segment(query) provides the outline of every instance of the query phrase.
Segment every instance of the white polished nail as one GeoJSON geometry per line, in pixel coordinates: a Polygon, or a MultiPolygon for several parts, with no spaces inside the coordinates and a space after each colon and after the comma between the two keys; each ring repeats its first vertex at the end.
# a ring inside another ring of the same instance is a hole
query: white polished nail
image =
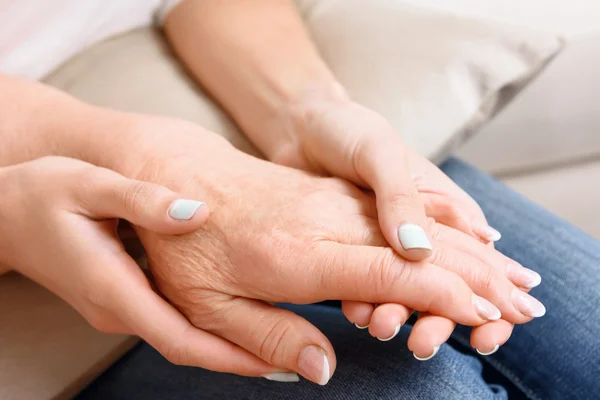
{"type": "Polygon", "coordinates": [[[378,337],[377,339],[383,342],[389,341],[395,337],[396,337],[399,332],[400,329],[402,325],[400,324],[398,325],[397,325],[393,334],[388,338],[383,339],[378,337]]]}
{"type": "Polygon", "coordinates": [[[364,330],[362,329],[366,329],[370,326],[369,325],[368,323],[366,326],[361,326],[355,323],[354,325],[359,329],[364,330]]]}
{"type": "Polygon", "coordinates": [[[500,346],[497,343],[496,346],[490,352],[484,353],[477,349],[476,348],[477,353],[483,356],[488,356],[493,354],[497,352],[500,346]]]}
{"type": "Polygon", "coordinates": [[[413,353],[414,358],[420,361],[425,361],[429,360],[435,356],[438,352],[440,347],[439,346],[435,346],[432,353],[430,356],[423,358],[418,357],[417,355],[413,353]]]}
{"type": "Polygon", "coordinates": [[[517,264],[512,263],[507,266],[507,275],[512,282],[516,285],[521,287],[530,289],[535,287],[539,285],[542,281],[542,277],[538,273],[534,271],[517,264]]]}
{"type": "Polygon", "coordinates": [[[530,317],[537,318],[544,316],[546,312],[545,306],[538,300],[532,296],[518,289],[514,289],[511,296],[513,303],[518,310],[523,314],[530,317]]]}
{"type": "Polygon", "coordinates": [[[271,381],[282,382],[297,382],[300,380],[298,375],[295,373],[286,373],[280,372],[282,373],[274,373],[262,375],[262,377],[266,379],[271,381]]]}
{"type": "Polygon", "coordinates": [[[176,220],[188,220],[192,218],[200,207],[204,205],[204,203],[199,201],[184,199],[177,199],[170,204],[168,211],[168,215],[172,218],[176,220]]]}
{"type": "Polygon", "coordinates": [[[403,224],[398,229],[398,236],[400,241],[403,248],[408,250],[413,249],[423,249],[432,250],[431,244],[425,232],[419,225],[413,224],[403,224]]]}
{"type": "Polygon", "coordinates": [[[478,234],[488,241],[491,242],[496,242],[500,240],[502,236],[500,232],[493,228],[487,225],[483,225],[478,227],[478,234]]]}
{"type": "Polygon", "coordinates": [[[497,320],[501,318],[501,314],[500,310],[491,303],[485,299],[474,294],[473,293],[472,298],[473,304],[477,313],[481,318],[492,321],[497,320]]]}
{"type": "Polygon", "coordinates": [[[302,349],[298,357],[298,367],[304,377],[320,385],[326,385],[330,378],[330,366],[325,351],[318,347],[313,345],[309,345],[302,349]]]}

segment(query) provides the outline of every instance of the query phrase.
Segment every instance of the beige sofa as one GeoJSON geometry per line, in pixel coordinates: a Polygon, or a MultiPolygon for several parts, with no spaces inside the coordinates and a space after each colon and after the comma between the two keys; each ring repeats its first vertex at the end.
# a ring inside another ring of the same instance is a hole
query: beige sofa
{"type": "MultiPolygon", "coordinates": [[[[544,205],[600,238],[600,223],[595,207],[600,197],[597,184],[600,180],[600,140],[597,133],[600,128],[600,109],[597,95],[600,91],[599,79],[593,76],[600,68],[600,38],[572,42],[563,54],[520,96],[476,137],[459,151],[460,156],[495,174],[522,193],[544,205]]],[[[95,331],[70,307],[37,285],[15,274],[0,276],[0,399],[7,400],[62,398],[71,397],[135,343],[137,339],[121,336],[103,335],[95,331]]],[[[82,65],[76,61],[69,66],[69,73],[60,72],[50,78],[52,83],[98,104],[109,104],[118,108],[129,109],[138,95],[152,99],[152,95],[166,89],[158,84],[144,92],[127,91],[99,84],[93,92],[80,92],[76,83],[70,79],[82,65]]],[[[220,127],[226,120],[222,113],[213,106],[201,105],[183,93],[182,101],[165,111],[164,104],[145,102],[146,112],[160,112],[191,119],[198,114],[211,116],[202,123],[209,128],[220,127]]],[[[184,76],[183,71],[155,66],[151,73],[184,76]]],[[[236,145],[250,152],[256,152],[240,135],[231,135],[236,145]]],[[[127,81],[135,78],[135,70],[118,78],[127,81]]]]}
{"type": "Polygon", "coordinates": [[[491,172],[519,192],[574,224],[600,240],[600,213],[597,208],[600,203],[600,32],[583,37],[570,39],[566,48],[542,74],[498,116],[459,151],[458,155],[483,169],[491,172]]]}

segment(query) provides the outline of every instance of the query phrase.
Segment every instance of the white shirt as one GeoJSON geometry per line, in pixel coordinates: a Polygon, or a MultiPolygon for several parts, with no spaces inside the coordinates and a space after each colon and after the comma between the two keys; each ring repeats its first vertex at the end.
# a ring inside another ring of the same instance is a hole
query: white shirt
{"type": "Polygon", "coordinates": [[[40,79],[67,60],[84,49],[110,36],[143,26],[147,26],[156,21],[162,21],[167,12],[182,0],[0,0],[0,73],[35,80],[40,79]]]}

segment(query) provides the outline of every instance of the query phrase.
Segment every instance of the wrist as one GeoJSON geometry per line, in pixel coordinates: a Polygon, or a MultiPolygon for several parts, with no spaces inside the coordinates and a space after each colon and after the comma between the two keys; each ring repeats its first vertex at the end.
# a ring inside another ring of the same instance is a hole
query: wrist
{"type": "Polygon", "coordinates": [[[270,119],[266,120],[261,129],[263,136],[269,139],[268,146],[262,149],[267,159],[274,162],[288,158],[290,154],[301,152],[303,142],[306,138],[303,133],[314,118],[321,114],[324,109],[351,101],[344,87],[336,81],[332,81],[325,84],[318,84],[305,88],[296,95],[283,102],[270,119]]]}

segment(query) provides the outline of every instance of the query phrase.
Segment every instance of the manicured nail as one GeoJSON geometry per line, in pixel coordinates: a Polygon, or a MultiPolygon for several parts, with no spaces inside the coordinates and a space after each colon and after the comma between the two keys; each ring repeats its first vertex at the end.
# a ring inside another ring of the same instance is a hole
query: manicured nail
{"type": "Polygon", "coordinates": [[[402,325],[400,324],[398,324],[395,329],[394,333],[389,337],[384,339],[378,337],[377,339],[383,342],[389,341],[395,337],[398,334],[400,329],[402,325]]]}
{"type": "Polygon", "coordinates": [[[204,205],[204,203],[199,201],[183,199],[177,199],[170,204],[168,211],[168,215],[172,218],[176,220],[188,220],[192,218],[195,214],[198,209],[204,205]]]}
{"type": "Polygon", "coordinates": [[[282,372],[278,373],[274,373],[262,375],[262,377],[266,379],[271,381],[282,382],[297,382],[300,380],[299,377],[296,373],[285,373],[282,372]]]}
{"type": "Polygon", "coordinates": [[[414,358],[420,361],[425,361],[429,360],[435,356],[438,352],[440,348],[440,346],[435,346],[431,355],[428,356],[423,358],[419,357],[413,352],[413,354],[414,358]]]}
{"type": "Polygon", "coordinates": [[[369,327],[369,324],[365,325],[366,326],[361,326],[356,323],[354,325],[359,329],[365,329],[369,327]]]}
{"type": "Polygon", "coordinates": [[[546,314],[546,309],[544,305],[538,300],[526,293],[518,289],[514,289],[512,293],[512,299],[513,303],[518,310],[524,315],[536,318],[541,317],[546,314]]]}
{"type": "Polygon", "coordinates": [[[491,242],[496,242],[500,240],[502,236],[500,232],[493,228],[488,225],[476,223],[475,222],[472,226],[476,234],[486,241],[491,242]]]}
{"type": "Polygon", "coordinates": [[[472,301],[473,299],[473,304],[479,316],[484,319],[491,320],[497,320],[501,318],[501,314],[500,310],[491,303],[485,299],[477,295],[473,294],[472,301]]]}
{"type": "Polygon", "coordinates": [[[306,378],[320,385],[326,385],[330,378],[330,369],[328,360],[325,353],[320,347],[310,345],[304,348],[301,351],[298,358],[298,367],[306,378]]]}
{"type": "Polygon", "coordinates": [[[516,285],[520,287],[531,289],[537,286],[541,283],[542,279],[540,275],[536,272],[520,265],[511,263],[507,267],[507,274],[510,280],[516,285]]]}
{"type": "Polygon", "coordinates": [[[398,236],[401,243],[404,249],[423,249],[432,250],[431,244],[425,232],[419,225],[413,224],[403,224],[398,229],[398,236]]]}
{"type": "Polygon", "coordinates": [[[485,353],[480,351],[481,350],[476,349],[477,353],[483,356],[488,356],[494,354],[498,350],[500,346],[497,343],[496,346],[489,352],[485,353]]]}

